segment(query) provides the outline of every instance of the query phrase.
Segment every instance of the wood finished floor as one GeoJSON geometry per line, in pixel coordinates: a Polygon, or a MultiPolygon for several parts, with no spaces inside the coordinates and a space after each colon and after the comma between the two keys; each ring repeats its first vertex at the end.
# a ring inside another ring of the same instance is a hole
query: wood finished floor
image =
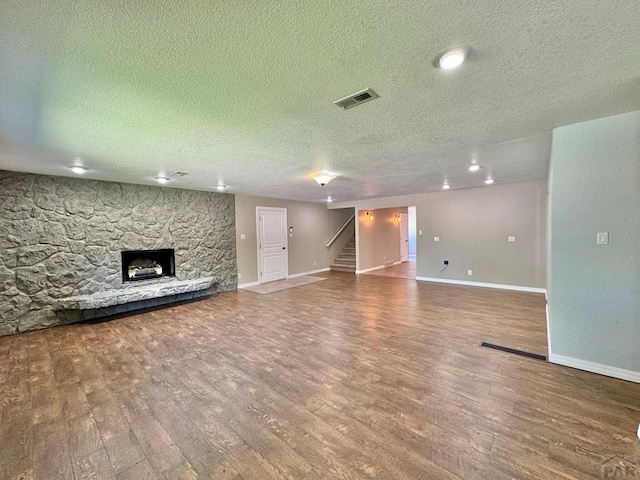
{"type": "Polygon", "coordinates": [[[640,385],[481,348],[481,340],[546,354],[543,295],[424,283],[387,277],[331,273],[328,280],[268,295],[238,291],[195,302],[97,324],[74,325],[0,338],[0,386],[2,393],[0,431],[0,479],[258,479],[360,479],[600,479],[601,454],[640,455],[640,443],[634,434],[640,419],[640,385]]]}
{"type": "Polygon", "coordinates": [[[399,264],[377,270],[370,271],[365,273],[366,275],[370,275],[391,277],[409,279],[416,279],[416,265],[415,261],[408,261],[399,264]]]}

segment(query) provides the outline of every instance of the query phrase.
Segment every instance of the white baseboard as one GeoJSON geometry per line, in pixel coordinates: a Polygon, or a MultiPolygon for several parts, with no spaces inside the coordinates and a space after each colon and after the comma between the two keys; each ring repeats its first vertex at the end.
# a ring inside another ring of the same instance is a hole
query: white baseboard
{"type": "Polygon", "coordinates": [[[287,279],[288,278],[293,278],[320,273],[330,271],[330,270],[329,266],[325,268],[319,269],[300,273],[288,275],[287,279]]]}
{"type": "Polygon", "coordinates": [[[238,284],[237,287],[239,289],[249,288],[255,286],[260,285],[260,283],[259,281],[255,281],[253,282],[246,283],[240,284],[238,284]]]}
{"type": "Polygon", "coordinates": [[[637,383],[640,383],[640,372],[633,371],[620,368],[578,359],[555,354],[549,354],[548,360],[551,363],[574,368],[585,371],[629,381],[637,383]]]}
{"type": "Polygon", "coordinates": [[[518,291],[534,293],[542,293],[546,294],[546,289],[542,288],[511,285],[488,283],[467,281],[463,281],[429,277],[421,277],[417,276],[415,280],[421,281],[441,283],[458,285],[471,286],[499,289],[518,291]]]}
{"type": "Polygon", "coordinates": [[[362,270],[356,270],[355,273],[358,274],[366,273],[372,271],[378,270],[386,268],[384,265],[379,265],[381,266],[378,266],[362,270]]]}

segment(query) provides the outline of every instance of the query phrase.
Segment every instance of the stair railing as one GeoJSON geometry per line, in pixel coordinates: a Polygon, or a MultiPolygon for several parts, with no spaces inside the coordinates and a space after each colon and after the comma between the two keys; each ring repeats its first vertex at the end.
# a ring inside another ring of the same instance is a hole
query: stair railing
{"type": "Polygon", "coordinates": [[[333,237],[330,239],[328,243],[325,244],[326,248],[329,248],[333,243],[346,228],[353,219],[354,221],[355,215],[355,211],[346,221],[333,237]]]}

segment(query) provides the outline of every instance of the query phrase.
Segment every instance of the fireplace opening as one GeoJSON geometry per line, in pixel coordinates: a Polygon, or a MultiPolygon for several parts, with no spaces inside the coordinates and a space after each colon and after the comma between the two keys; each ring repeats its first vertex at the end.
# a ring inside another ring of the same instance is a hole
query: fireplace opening
{"type": "Polygon", "coordinates": [[[175,276],[175,256],[174,249],[161,249],[159,250],[148,250],[126,251],[121,251],[122,267],[122,274],[123,282],[127,282],[158,278],[162,277],[175,276]]]}

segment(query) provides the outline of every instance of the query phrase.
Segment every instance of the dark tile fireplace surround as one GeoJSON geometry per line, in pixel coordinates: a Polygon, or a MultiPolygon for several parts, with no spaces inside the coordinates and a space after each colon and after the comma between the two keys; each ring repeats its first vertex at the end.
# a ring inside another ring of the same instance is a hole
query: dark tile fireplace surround
{"type": "Polygon", "coordinates": [[[0,170],[0,306],[0,336],[117,313],[237,289],[237,276],[235,237],[235,208],[234,195],[10,172],[0,170]],[[129,266],[134,266],[136,276],[129,278],[129,266]],[[142,264],[131,265],[142,258],[142,264]]]}

